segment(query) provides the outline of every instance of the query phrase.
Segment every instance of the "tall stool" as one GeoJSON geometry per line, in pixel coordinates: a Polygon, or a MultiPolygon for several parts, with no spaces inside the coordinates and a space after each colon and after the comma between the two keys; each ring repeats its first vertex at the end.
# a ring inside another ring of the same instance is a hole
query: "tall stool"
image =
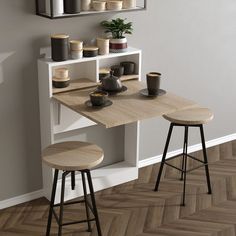
{"type": "Polygon", "coordinates": [[[165,164],[178,170],[181,172],[181,180],[184,180],[183,191],[182,205],[185,206],[185,201],[186,179],[186,174],[191,171],[204,166],[205,168],[206,177],[208,189],[208,194],[212,193],[208,166],[208,162],[204,135],[203,124],[205,124],[212,120],[214,116],[210,110],[206,108],[193,108],[190,109],[179,111],[163,116],[166,119],[171,122],[166,142],[161,163],[155,187],[155,191],[158,191],[159,186],[164,165],[165,164]],[[179,155],[173,157],[166,160],[166,157],[171,136],[172,132],[174,126],[180,126],[185,128],[184,137],[183,153],[179,155]],[[188,133],[189,127],[199,127],[200,129],[201,140],[204,160],[200,160],[188,154],[188,133]],[[182,156],[182,169],[168,163],[168,161],[181,156],[182,156]],[[192,159],[201,163],[201,165],[187,170],[187,161],[188,157],[192,159]]]}
{"type": "Polygon", "coordinates": [[[97,231],[99,236],[102,236],[99,220],[95,199],[94,191],[90,172],[90,168],[97,166],[98,164],[102,162],[104,154],[102,149],[96,145],[84,142],[73,141],[71,142],[64,142],[51,145],[44,150],[42,155],[42,159],[44,163],[51,167],[56,169],[55,170],[52,190],[51,199],[48,220],[47,227],[46,236],[49,236],[51,227],[52,216],[53,214],[59,226],[58,232],[58,236],[62,236],[62,227],[68,225],[87,222],[88,226],[88,231],[91,232],[91,220],[96,222],[97,231]],[[81,172],[83,188],[84,195],[84,199],[79,201],[70,202],[64,203],[65,183],[65,179],[68,174],[71,174],[71,183],[72,191],[75,187],[75,171],[79,171],[81,172]],[[84,202],[85,204],[87,219],[85,220],[70,222],[63,223],[63,215],[64,205],[76,204],[76,203],[84,202]],[[63,171],[62,177],[61,192],[61,198],[59,204],[54,204],[59,170],[63,171]],[[85,175],[86,173],[91,199],[91,204],[88,198],[85,175]],[[55,213],[54,207],[60,207],[59,216],[55,213]],[[93,214],[95,218],[90,218],[90,210],[93,214]]]}

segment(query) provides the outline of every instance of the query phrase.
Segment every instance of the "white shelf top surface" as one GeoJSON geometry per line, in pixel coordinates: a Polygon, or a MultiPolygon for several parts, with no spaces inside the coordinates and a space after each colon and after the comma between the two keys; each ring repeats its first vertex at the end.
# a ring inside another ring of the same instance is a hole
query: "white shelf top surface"
{"type": "Polygon", "coordinates": [[[118,57],[135,54],[140,53],[141,53],[141,50],[136,48],[130,47],[129,46],[126,52],[118,53],[110,53],[106,55],[99,55],[95,57],[84,57],[80,59],[70,59],[65,61],[57,62],[54,61],[50,58],[40,58],[39,61],[43,62],[49,65],[50,66],[60,66],[65,65],[78,63],[85,62],[100,60],[105,59],[116,57],[118,57]]]}

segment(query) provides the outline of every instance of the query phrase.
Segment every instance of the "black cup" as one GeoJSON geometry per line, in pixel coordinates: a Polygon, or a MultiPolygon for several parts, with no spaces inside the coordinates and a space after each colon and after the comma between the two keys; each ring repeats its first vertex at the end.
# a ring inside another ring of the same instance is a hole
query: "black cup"
{"type": "Polygon", "coordinates": [[[135,73],[135,68],[136,64],[134,62],[130,61],[123,61],[125,62],[121,62],[120,65],[124,67],[124,75],[131,75],[135,73]]]}
{"type": "Polygon", "coordinates": [[[108,94],[107,92],[101,91],[95,91],[91,93],[90,94],[90,100],[93,106],[101,106],[105,104],[107,100],[108,94]]]}
{"type": "Polygon", "coordinates": [[[146,75],[147,83],[147,87],[149,95],[158,95],[158,91],[160,88],[160,83],[161,73],[155,72],[151,72],[146,75]]]}
{"type": "Polygon", "coordinates": [[[113,71],[113,75],[117,77],[122,77],[120,76],[124,75],[124,66],[118,65],[113,65],[115,66],[111,66],[111,70],[113,71]]]}

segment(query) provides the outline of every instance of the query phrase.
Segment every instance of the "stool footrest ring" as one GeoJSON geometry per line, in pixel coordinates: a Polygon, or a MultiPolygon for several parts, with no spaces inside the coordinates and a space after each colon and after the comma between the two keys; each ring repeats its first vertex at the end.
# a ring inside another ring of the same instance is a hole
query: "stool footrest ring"
{"type": "Polygon", "coordinates": [[[76,224],[85,223],[89,221],[95,221],[95,218],[93,218],[88,220],[84,220],[69,222],[64,223],[60,226],[64,226],[76,224]]]}
{"type": "Polygon", "coordinates": [[[184,171],[184,170],[173,165],[168,163],[165,161],[164,164],[166,164],[166,165],[178,170],[181,172],[186,173],[190,172],[197,169],[205,166],[209,164],[205,163],[196,167],[194,167],[188,170],[184,171]]]}
{"type": "MultiPolygon", "coordinates": [[[[69,222],[60,224],[59,222],[59,218],[57,214],[54,209],[54,207],[57,207],[61,205],[59,204],[55,204],[52,209],[52,211],[58,225],[63,226],[75,224],[84,223],[91,221],[95,221],[95,218],[90,219],[86,220],[84,220],[69,222]]],[[[85,202],[85,200],[78,200],[80,201],[67,202],[63,204],[66,205],[70,205],[74,204],[81,203],[85,202]]],[[[92,213],[94,214],[94,212],[91,204],[88,200],[87,203],[92,213]]]]}
{"type": "MultiPolygon", "coordinates": [[[[66,205],[71,205],[80,203],[84,203],[86,201],[84,200],[77,200],[79,201],[67,202],[63,204],[66,205]]],[[[52,207],[60,207],[60,204],[56,204],[52,207]]]]}

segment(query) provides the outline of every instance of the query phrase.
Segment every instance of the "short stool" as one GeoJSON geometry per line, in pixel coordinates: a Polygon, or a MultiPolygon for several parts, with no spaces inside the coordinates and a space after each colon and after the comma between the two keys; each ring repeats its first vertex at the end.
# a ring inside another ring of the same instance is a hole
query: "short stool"
{"type": "Polygon", "coordinates": [[[58,143],[51,145],[44,150],[42,155],[42,159],[44,163],[51,167],[55,169],[49,212],[47,227],[46,236],[50,235],[52,215],[54,215],[59,227],[58,232],[58,236],[62,236],[62,226],[68,225],[87,222],[88,226],[88,231],[91,232],[91,220],[96,222],[97,231],[99,236],[102,236],[99,220],[96,204],[90,169],[96,166],[102,162],[104,154],[102,149],[96,145],[85,142],[73,141],[71,142],[64,142],[58,143]],[[66,176],[71,173],[71,186],[73,191],[75,188],[75,171],[81,171],[83,190],[84,196],[83,200],[71,202],[64,203],[65,183],[66,176]],[[85,203],[87,219],[85,220],[70,222],[63,223],[63,215],[64,205],[68,205],[77,203],[81,203],[81,202],[85,203]],[[58,173],[60,169],[62,171],[61,198],[59,204],[54,204],[57,185],[58,177],[58,173]],[[87,192],[86,181],[86,175],[90,192],[91,202],[89,201],[87,192]],[[54,207],[60,207],[59,216],[55,213],[54,207]],[[95,218],[90,218],[90,210],[93,214],[95,218]]]}
{"type": "Polygon", "coordinates": [[[169,114],[162,116],[167,120],[171,122],[166,142],[161,163],[155,187],[155,191],[158,191],[159,186],[164,165],[165,164],[178,170],[181,172],[181,180],[184,180],[183,191],[182,205],[185,206],[185,201],[186,179],[186,174],[191,171],[204,166],[205,168],[206,177],[208,189],[208,194],[212,194],[208,163],[206,148],[204,135],[203,124],[205,124],[212,120],[214,116],[210,110],[206,108],[193,108],[179,111],[169,114]],[[169,144],[171,137],[172,131],[174,126],[180,126],[185,128],[184,135],[184,139],[183,152],[179,155],[172,157],[167,160],[166,159],[169,144]],[[200,160],[195,157],[188,154],[188,133],[189,127],[198,127],[200,130],[201,139],[203,154],[203,160],[200,160]],[[181,156],[182,156],[182,169],[168,163],[168,161],[181,156]],[[187,158],[192,158],[192,159],[201,163],[199,166],[192,168],[187,170],[187,158]]]}

